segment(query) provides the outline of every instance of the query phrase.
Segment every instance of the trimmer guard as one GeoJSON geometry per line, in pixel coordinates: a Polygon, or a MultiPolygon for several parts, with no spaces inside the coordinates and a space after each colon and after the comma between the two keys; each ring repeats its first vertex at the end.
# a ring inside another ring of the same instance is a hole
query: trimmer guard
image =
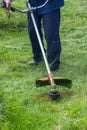
{"type": "MultiPolygon", "coordinates": [[[[55,84],[58,85],[64,86],[68,88],[71,88],[72,84],[72,81],[69,79],[58,77],[54,77],[53,79],[55,84]]],[[[43,78],[36,80],[36,87],[43,87],[47,85],[51,85],[50,82],[49,78],[47,77],[48,78],[43,78]]]]}

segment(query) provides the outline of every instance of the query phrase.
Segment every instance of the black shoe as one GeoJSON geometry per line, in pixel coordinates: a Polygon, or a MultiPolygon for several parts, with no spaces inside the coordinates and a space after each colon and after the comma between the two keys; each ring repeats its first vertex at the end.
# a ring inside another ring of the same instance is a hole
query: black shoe
{"type": "Polygon", "coordinates": [[[59,65],[55,64],[57,65],[51,65],[50,68],[51,71],[54,72],[59,69],[59,65]]]}

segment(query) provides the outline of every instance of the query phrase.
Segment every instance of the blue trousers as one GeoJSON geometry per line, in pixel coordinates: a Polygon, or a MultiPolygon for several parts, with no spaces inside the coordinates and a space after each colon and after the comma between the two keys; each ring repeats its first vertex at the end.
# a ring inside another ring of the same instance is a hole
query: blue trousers
{"type": "MultiPolygon", "coordinates": [[[[44,30],[44,33],[47,44],[46,53],[47,51],[47,58],[50,65],[51,69],[53,68],[54,69],[58,68],[58,67],[60,63],[60,59],[61,47],[59,30],[60,28],[60,9],[58,9],[52,12],[40,15],[38,15],[38,14],[35,10],[34,15],[36,22],[39,32],[42,42],[43,44],[43,35],[42,26],[44,30]]],[[[30,14],[28,12],[28,31],[32,47],[32,50],[34,57],[33,57],[36,62],[39,62],[41,59],[42,54],[41,51],[38,41],[34,27],[32,21],[30,14]]],[[[43,46],[44,48],[44,45],[43,46]]]]}

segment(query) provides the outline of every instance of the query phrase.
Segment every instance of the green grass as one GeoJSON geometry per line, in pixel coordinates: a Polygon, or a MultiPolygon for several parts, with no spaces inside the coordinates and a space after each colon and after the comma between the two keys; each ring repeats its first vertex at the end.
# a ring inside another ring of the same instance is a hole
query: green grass
{"type": "MultiPolygon", "coordinates": [[[[61,62],[60,69],[53,76],[64,77],[71,79],[73,84],[72,88],[68,90],[68,89],[57,85],[57,89],[61,94],[61,99],[56,101],[51,101],[48,95],[50,91],[50,87],[36,88],[35,84],[35,80],[39,78],[44,77],[46,73],[44,62],[41,63],[37,66],[29,66],[28,63],[32,58],[32,51],[30,42],[28,36],[26,26],[27,28],[27,22],[25,14],[13,13],[11,11],[11,16],[9,20],[4,12],[0,7],[0,130],[87,130],[87,44],[87,19],[86,21],[87,15],[86,4],[87,4],[86,0],[81,1],[81,0],[72,1],[66,0],[65,3],[65,7],[61,11],[62,18],[61,21],[61,37],[62,47],[61,62]]],[[[24,8],[23,1],[19,2],[14,0],[13,5],[19,8],[24,8]]]]}

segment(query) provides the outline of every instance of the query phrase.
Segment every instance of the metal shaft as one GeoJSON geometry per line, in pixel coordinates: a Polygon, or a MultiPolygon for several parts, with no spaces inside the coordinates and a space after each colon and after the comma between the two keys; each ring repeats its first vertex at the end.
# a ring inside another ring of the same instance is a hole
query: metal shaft
{"type": "MultiPolygon", "coordinates": [[[[49,66],[46,56],[43,46],[40,36],[37,26],[33,13],[34,12],[30,12],[32,20],[36,33],[39,43],[42,53],[45,63],[46,67],[50,80],[51,85],[54,86],[54,82],[51,76],[51,72],[49,66]]],[[[31,8],[30,4],[28,2],[28,7],[31,8]]]]}

